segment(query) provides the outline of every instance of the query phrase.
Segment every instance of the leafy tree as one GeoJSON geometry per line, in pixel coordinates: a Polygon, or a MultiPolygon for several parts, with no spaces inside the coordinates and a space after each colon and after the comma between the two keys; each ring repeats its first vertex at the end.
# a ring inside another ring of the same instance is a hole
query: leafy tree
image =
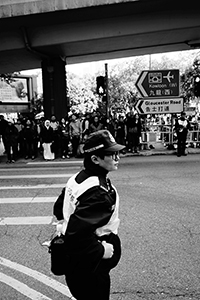
{"type": "Polygon", "coordinates": [[[200,56],[197,56],[194,60],[192,66],[189,66],[181,76],[181,91],[182,95],[184,98],[184,102],[187,103],[191,100],[195,99],[194,88],[194,80],[195,76],[199,75],[200,77],[200,56]]]}
{"type": "Polygon", "coordinates": [[[69,73],[67,83],[69,91],[70,107],[71,112],[83,113],[84,114],[88,112],[92,112],[97,109],[99,100],[97,96],[94,92],[95,87],[94,86],[93,82],[93,78],[86,76],[84,78],[77,76],[73,73],[69,73]]]}

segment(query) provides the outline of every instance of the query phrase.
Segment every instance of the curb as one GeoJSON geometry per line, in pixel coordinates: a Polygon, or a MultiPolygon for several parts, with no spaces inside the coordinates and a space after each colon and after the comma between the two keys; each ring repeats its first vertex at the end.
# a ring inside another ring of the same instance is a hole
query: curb
{"type": "MultiPolygon", "coordinates": [[[[74,159],[74,163],[77,163],[75,162],[81,160],[84,158],[72,158],[64,160],[65,159],[60,158],[56,158],[56,159],[51,161],[45,162],[42,157],[37,158],[34,160],[26,160],[23,158],[19,159],[13,164],[6,164],[7,157],[5,156],[7,155],[1,155],[0,158],[0,167],[3,163],[4,164],[7,166],[13,166],[17,164],[22,163],[28,165],[34,165],[35,162],[36,164],[40,162],[45,164],[46,162],[49,166],[49,164],[54,163],[59,163],[63,162],[63,164],[69,162],[72,164],[74,159]]],[[[151,150],[144,150],[140,151],[137,153],[129,153],[123,154],[122,153],[121,158],[128,157],[149,156],[168,155],[176,155],[177,152],[175,148],[175,150],[158,150],[155,149],[151,150]]],[[[187,148],[187,154],[200,154],[200,147],[199,149],[195,148],[187,148]]]]}

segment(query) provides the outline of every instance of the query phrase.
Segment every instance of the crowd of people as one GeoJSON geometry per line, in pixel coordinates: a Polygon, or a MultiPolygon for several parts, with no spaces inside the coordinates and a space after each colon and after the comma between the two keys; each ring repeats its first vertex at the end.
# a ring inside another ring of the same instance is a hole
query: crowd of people
{"type": "Polygon", "coordinates": [[[82,149],[84,142],[90,133],[103,129],[108,129],[116,139],[118,142],[127,147],[127,151],[133,151],[137,152],[142,129],[140,119],[137,114],[130,113],[125,117],[121,115],[117,116],[113,116],[108,120],[103,116],[97,113],[93,114],[86,114],[84,117],[77,114],[73,114],[68,118],[63,118],[59,120],[53,115],[49,120],[42,118],[38,120],[33,120],[25,117],[14,120],[10,118],[5,118],[2,114],[0,117],[0,134],[7,158],[7,163],[14,163],[18,158],[34,159],[42,154],[45,160],[51,160],[59,157],[63,159],[73,157],[77,157],[82,155],[82,149]]]}
{"type": "MultiPolygon", "coordinates": [[[[119,144],[125,145],[125,149],[122,150],[123,153],[130,152],[137,153],[141,148],[141,141],[145,139],[144,132],[156,130],[159,125],[162,139],[165,131],[163,126],[171,124],[169,117],[160,115],[159,117],[152,116],[148,117],[140,117],[137,112],[131,111],[125,115],[115,114],[110,116],[109,120],[98,113],[87,114],[83,116],[74,113],[69,117],[58,120],[54,115],[48,120],[44,118],[35,120],[25,117],[19,117],[16,121],[10,118],[6,118],[2,115],[0,115],[0,134],[7,158],[7,163],[13,163],[20,158],[31,159],[33,160],[41,154],[45,160],[52,160],[56,158],[60,158],[67,159],[71,157],[81,157],[83,154],[83,148],[84,142],[90,133],[103,129],[108,129],[119,144]]],[[[167,140],[167,134],[164,138],[167,140]]],[[[189,124],[193,124],[191,120],[189,124]]]]}

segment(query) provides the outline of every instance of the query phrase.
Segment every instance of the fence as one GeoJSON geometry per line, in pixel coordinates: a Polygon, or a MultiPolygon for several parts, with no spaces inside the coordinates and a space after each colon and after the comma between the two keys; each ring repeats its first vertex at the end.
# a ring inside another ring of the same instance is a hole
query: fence
{"type": "MultiPolygon", "coordinates": [[[[172,145],[176,147],[177,141],[177,136],[175,130],[169,126],[154,126],[154,128],[150,128],[149,130],[145,131],[142,132],[141,137],[141,144],[143,148],[144,149],[149,147],[149,145],[160,143],[161,143],[165,146],[167,146],[172,145]]],[[[187,141],[187,146],[196,147],[200,147],[200,130],[192,130],[188,132],[186,143],[187,141]]]]}

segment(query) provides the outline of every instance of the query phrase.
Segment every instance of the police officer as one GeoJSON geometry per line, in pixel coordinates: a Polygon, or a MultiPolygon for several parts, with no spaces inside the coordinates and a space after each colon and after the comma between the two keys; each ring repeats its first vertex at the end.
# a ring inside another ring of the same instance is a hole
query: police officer
{"type": "Polygon", "coordinates": [[[175,131],[176,129],[178,143],[177,146],[177,156],[180,157],[181,155],[185,156],[187,155],[185,151],[186,145],[187,134],[189,129],[190,129],[190,124],[188,120],[187,121],[185,112],[182,112],[180,117],[176,120],[175,127],[175,131]]]}
{"type": "MultiPolygon", "coordinates": [[[[108,300],[110,293],[110,270],[118,264],[121,254],[121,244],[118,236],[119,218],[118,214],[119,204],[119,197],[116,189],[111,183],[108,177],[108,173],[118,169],[119,159],[119,151],[123,149],[123,145],[117,144],[114,138],[108,130],[100,130],[91,134],[86,141],[84,147],[84,169],[70,178],[67,183],[64,194],[63,210],[62,210],[64,221],[62,225],[62,233],[65,234],[66,251],[68,255],[68,261],[65,274],[67,284],[73,296],[78,300],[108,300]]],[[[55,216],[59,214],[55,206],[54,211],[55,216]]]]}

